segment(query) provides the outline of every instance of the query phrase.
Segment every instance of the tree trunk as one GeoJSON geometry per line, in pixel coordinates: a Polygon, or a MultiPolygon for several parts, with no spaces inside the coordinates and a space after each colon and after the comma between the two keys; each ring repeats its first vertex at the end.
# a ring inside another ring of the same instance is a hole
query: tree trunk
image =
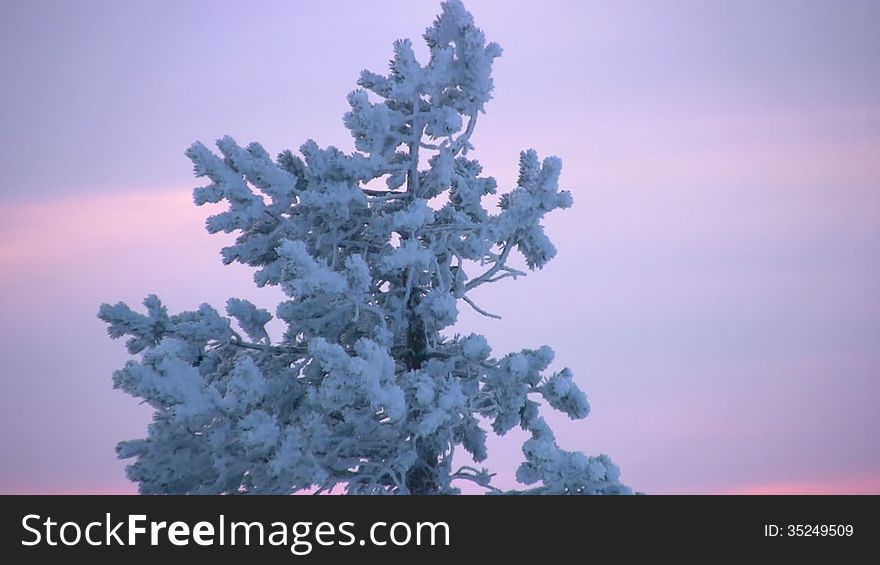
{"type": "Polygon", "coordinates": [[[407,473],[406,478],[406,485],[410,494],[417,495],[436,494],[440,491],[439,470],[439,454],[433,447],[430,441],[424,438],[419,438],[416,442],[416,448],[418,457],[416,462],[407,473]]]}

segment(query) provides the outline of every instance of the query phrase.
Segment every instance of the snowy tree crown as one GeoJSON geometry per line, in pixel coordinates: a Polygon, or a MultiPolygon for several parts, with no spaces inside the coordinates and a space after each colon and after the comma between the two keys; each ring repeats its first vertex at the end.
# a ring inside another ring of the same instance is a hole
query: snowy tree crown
{"type": "Polygon", "coordinates": [[[238,233],[235,243],[221,250],[224,263],[240,262],[255,268],[255,284],[279,286],[287,297],[274,311],[287,330],[275,343],[265,328],[274,315],[243,299],[229,299],[225,317],[208,305],[172,316],[154,295],[145,299],[146,314],[138,314],[124,304],[102,305],[99,315],[109,326],[110,337],[128,336],[128,352],[139,356],[114,374],[115,386],[149,403],[156,411],[146,439],[121,442],[119,457],[136,459],[127,472],[145,493],[288,493],[304,489],[330,490],[339,485],[351,493],[457,493],[456,481],[469,480],[495,493],[489,470],[465,465],[453,471],[453,454],[460,445],[476,463],[487,458],[485,425],[502,435],[518,425],[530,433],[516,477],[533,492],[585,494],[630,492],[618,482],[619,471],[606,455],[591,457],[560,449],[539,411],[541,401],[573,418],[585,418],[590,408],[568,369],[547,374],[554,353],[547,345],[494,358],[483,335],[449,336],[443,331],[456,322],[460,301],[489,316],[468,295],[474,288],[526,274],[508,265],[511,253],[519,252],[530,270],[543,267],[557,253],[540,224],[547,212],[571,206],[571,194],[558,188],[562,161],[527,150],[520,155],[517,186],[501,196],[493,212],[484,208],[484,197],[496,193],[497,185],[469,155],[471,134],[493,91],[492,65],[502,48],[487,41],[459,0],[448,0],[424,37],[430,52],[428,63],[420,65],[408,40],[398,40],[387,76],[364,70],[343,120],[354,139],[354,153],[306,141],[296,154],[285,150],[274,161],[257,142],[243,147],[227,136],[217,142],[218,155],[198,142],[186,150],[197,175],[211,181],[194,191],[195,204],[226,202],[228,209],[207,219],[208,232],[238,233]]]}

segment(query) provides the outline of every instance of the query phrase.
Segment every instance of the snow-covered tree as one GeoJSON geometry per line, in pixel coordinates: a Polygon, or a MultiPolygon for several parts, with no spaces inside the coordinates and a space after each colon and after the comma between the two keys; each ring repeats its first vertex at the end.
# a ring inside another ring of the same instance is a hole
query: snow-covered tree
{"type": "Polygon", "coordinates": [[[513,252],[520,253],[529,269],[541,268],[557,253],[540,223],[548,212],[572,205],[570,193],[559,189],[560,159],[526,151],[520,154],[517,186],[501,196],[492,212],[484,207],[484,198],[496,192],[496,183],[469,154],[473,130],[493,91],[492,65],[502,48],[487,41],[459,0],[448,0],[424,37],[431,55],[425,65],[416,59],[410,40],[398,40],[388,75],[363,71],[343,121],[355,140],[353,153],[307,141],[296,154],[286,150],[274,161],[259,143],[243,147],[227,136],[216,143],[220,156],[198,142],[187,150],[197,175],[210,183],[193,191],[196,205],[226,201],[229,209],[207,219],[208,232],[237,232],[235,244],[221,250],[224,263],[239,262],[256,268],[255,284],[280,286],[287,298],[274,309],[287,331],[273,342],[265,327],[274,315],[245,300],[229,299],[224,317],[209,305],[171,316],[155,295],[144,300],[145,315],[121,303],[101,306],[99,314],[112,338],[128,336],[127,351],[137,356],[114,374],[114,385],[156,409],[146,438],[119,443],[119,457],[136,459],[127,472],[143,493],[289,493],[304,489],[327,491],[339,485],[349,493],[458,494],[457,480],[470,480],[495,493],[490,471],[469,466],[454,469],[453,457],[460,446],[477,462],[486,460],[487,427],[500,436],[518,426],[530,433],[516,477],[531,493],[614,494],[631,492],[619,482],[619,470],[606,455],[591,457],[561,449],[540,412],[542,402],[574,418],[586,417],[590,406],[568,370],[547,372],[555,354],[547,345],[495,357],[483,335],[449,335],[461,302],[488,316],[469,296],[475,288],[526,274],[507,264],[513,252]]]}

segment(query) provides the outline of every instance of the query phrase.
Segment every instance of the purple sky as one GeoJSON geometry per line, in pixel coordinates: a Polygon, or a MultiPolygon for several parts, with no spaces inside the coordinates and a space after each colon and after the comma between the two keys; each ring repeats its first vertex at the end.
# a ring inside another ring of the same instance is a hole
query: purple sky
{"type": "MultiPolygon", "coordinates": [[[[514,183],[518,151],[530,147],[563,158],[562,184],[574,193],[575,207],[547,218],[560,255],[543,271],[478,293],[480,305],[505,317],[501,322],[462,312],[460,330],[485,332],[497,353],[548,343],[557,351],[557,366],[571,366],[594,409],[586,421],[554,419],[563,447],[609,453],[622,466],[625,482],[649,493],[829,492],[880,493],[880,56],[880,2],[749,1],[533,2],[473,1],[466,3],[487,36],[506,50],[495,66],[496,96],[475,133],[476,155],[505,190],[514,183]]],[[[341,118],[360,69],[385,70],[394,38],[419,36],[437,12],[439,3],[389,0],[372,2],[5,2],[0,10],[0,374],[0,492],[134,492],[112,450],[116,441],[143,436],[150,411],[111,387],[110,374],[127,359],[121,343],[110,341],[95,316],[99,302],[139,301],[154,291],[176,311],[241,295],[271,308],[278,293],[252,288],[248,268],[220,266],[217,252],[224,241],[201,230],[207,211],[190,204],[191,166],[182,151],[192,142],[230,134],[242,143],[259,140],[272,154],[308,139],[352,148],[341,118]]],[[[491,463],[509,485],[522,437],[514,435],[493,443],[491,463]]]]}

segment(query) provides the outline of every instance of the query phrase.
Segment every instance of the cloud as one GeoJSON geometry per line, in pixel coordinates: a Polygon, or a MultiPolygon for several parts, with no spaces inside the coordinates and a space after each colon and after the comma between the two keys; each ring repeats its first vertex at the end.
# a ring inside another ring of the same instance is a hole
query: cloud
{"type": "Polygon", "coordinates": [[[724,489],[717,494],[740,495],[875,495],[880,494],[880,476],[875,476],[839,478],[831,478],[820,480],[811,480],[769,483],[759,483],[733,487],[724,489]]]}
{"type": "Polygon", "coordinates": [[[189,190],[183,189],[134,193],[96,194],[8,202],[0,210],[0,268],[8,274],[12,268],[21,268],[52,257],[92,252],[114,246],[154,240],[158,238],[170,238],[199,225],[205,213],[192,205],[189,190]]]}

